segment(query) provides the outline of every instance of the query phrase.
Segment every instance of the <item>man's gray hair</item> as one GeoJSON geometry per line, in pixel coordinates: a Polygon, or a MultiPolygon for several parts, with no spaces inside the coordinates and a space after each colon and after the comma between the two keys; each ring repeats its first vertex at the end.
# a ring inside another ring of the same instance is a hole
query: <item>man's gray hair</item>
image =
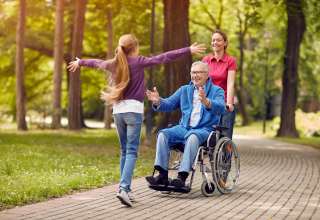
{"type": "Polygon", "coordinates": [[[206,70],[207,74],[209,71],[209,67],[207,63],[200,61],[196,61],[192,63],[191,69],[196,66],[199,66],[200,65],[205,72],[206,70]]]}

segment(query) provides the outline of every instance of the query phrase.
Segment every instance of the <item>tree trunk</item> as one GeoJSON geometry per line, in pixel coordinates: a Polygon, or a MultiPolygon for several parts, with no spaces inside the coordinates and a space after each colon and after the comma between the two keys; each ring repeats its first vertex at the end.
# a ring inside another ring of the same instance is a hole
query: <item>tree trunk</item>
{"type": "Polygon", "coordinates": [[[54,77],[53,100],[53,107],[52,124],[52,128],[56,129],[61,127],[61,91],[62,75],[63,53],[64,31],[63,33],[64,23],[63,21],[64,17],[64,0],[58,0],[56,3],[56,21],[55,28],[54,51],[54,77]]]}
{"type": "MultiPolygon", "coordinates": [[[[68,125],[69,129],[73,130],[77,130],[82,128],[83,124],[81,120],[81,91],[80,70],[78,69],[74,73],[69,74],[69,95],[68,118],[68,125]]],[[[84,28],[85,16],[86,6],[87,0],[76,0],[76,6],[74,20],[74,25],[72,39],[72,56],[73,58],[77,57],[81,57],[82,49],[82,45],[84,28]]]]}
{"type": "Polygon", "coordinates": [[[286,49],[284,61],[284,70],[282,78],[282,84],[283,88],[281,106],[281,116],[280,127],[278,131],[277,136],[299,137],[296,127],[295,122],[295,112],[297,103],[298,85],[298,73],[299,51],[300,46],[306,26],[305,22],[305,18],[303,13],[301,0],[287,0],[286,5],[288,18],[287,35],[286,49]]]}
{"type": "Polygon", "coordinates": [[[20,130],[27,130],[27,126],[25,118],[26,114],[26,93],[24,85],[24,55],[25,33],[26,11],[26,1],[24,0],[20,0],[19,11],[16,36],[16,66],[15,70],[16,74],[16,109],[17,129],[20,130]]]}
{"type": "MultiPolygon", "coordinates": [[[[151,144],[152,133],[153,125],[153,114],[154,116],[153,110],[151,106],[151,102],[148,101],[146,107],[146,122],[145,120],[146,126],[146,135],[145,142],[144,140],[145,145],[150,146],[151,144]]],[[[155,0],[152,0],[151,9],[152,14],[151,15],[151,22],[150,41],[150,53],[153,54],[154,54],[154,46],[155,26],[155,0]]],[[[147,83],[147,86],[150,90],[153,85],[153,72],[154,68],[152,66],[149,71],[149,75],[147,83]]]]}
{"type": "MultiPolygon", "coordinates": [[[[190,41],[188,21],[189,0],[164,0],[164,19],[165,23],[164,32],[164,51],[185,47],[190,45],[190,41]]],[[[165,65],[166,93],[167,94],[163,94],[167,96],[174,92],[182,85],[188,83],[190,79],[190,68],[192,60],[191,55],[184,57],[173,63],[170,63],[165,65]]],[[[160,127],[166,127],[170,123],[177,123],[179,119],[179,114],[177,110],[175,112],[164,114],[160,123],[160,127]]]]}
{"type": "Polygon", "coordinates": [[[243,81],[243,71],[244,53],[244,35],[243,31],[240,31],[239,34],[239,48],[240,52],[239,67],[239,86],[235,87],[237,88],[236,90],[238,98],[239,104],[239,110],[242,117],[242,126],[248,125],[249,123],[249,118],[246,109],[246,96],[244,92],[243,81]]]}
{"type": "MultiPolygon", "coordinates": [[[[108,48],[107,55],[107,59],[111,59],[113,56],[113,32],[112,17],[113,17],[111,8],[108,8],[107,13],[107,24],[108,42],[107,41],[108,48]]],[[[111,129],[112,117],[112,113],[111,106],[106,103],[105,102],[104,117],[104,121],[105,129],[111,129]]],[[[108,83],[110,83],[109,80],[108,78],[108,83]]]]}

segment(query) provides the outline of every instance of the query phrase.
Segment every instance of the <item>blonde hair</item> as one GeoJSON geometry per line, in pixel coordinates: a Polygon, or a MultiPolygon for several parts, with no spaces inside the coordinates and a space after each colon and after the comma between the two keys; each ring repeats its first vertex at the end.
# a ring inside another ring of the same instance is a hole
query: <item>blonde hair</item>
{"type": "Polygon", "coordinates": [[[120,37],[118,45],[115,52],[115,56],[114,58],[116,66],[116,70],[115,75],[114,75],[112,84],[108,87],[107,91],[107,95],[106,98],[108,103],[111,104],[123,99],[124,92],[128,85],[130,80],[130,75],[129,68],[127,60],[127,55],[135,51],[138,46],[138,41],[136,37],[134,35],[130,34],[125,34],[120,37]]]}

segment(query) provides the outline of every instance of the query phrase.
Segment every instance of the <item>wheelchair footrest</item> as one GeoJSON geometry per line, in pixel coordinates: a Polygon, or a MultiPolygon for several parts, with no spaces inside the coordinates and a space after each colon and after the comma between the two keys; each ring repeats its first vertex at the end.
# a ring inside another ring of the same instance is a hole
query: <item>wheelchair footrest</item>
{"type": "Polygon", "coordinates": [[[188,186],[181,187],[177,187],[170,185],[153,185],[149,184],[149,188],[150,188],[157,191],[161,191],[174,192],[185,193],[189,193],[191,190],[192,189],[188,186]]]}

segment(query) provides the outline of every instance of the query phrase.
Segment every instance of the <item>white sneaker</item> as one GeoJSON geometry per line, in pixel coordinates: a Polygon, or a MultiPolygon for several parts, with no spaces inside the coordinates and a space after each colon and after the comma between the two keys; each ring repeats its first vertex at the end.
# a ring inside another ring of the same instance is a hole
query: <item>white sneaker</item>
{"type": "Polygon", "coordinates": [[[129,198],[128,193],[123,190],[120,190],[117,194],[117,198],[119,199],[121,203],[129,207],[132,207],[132,204],[129,198]]]}
{"type": "Polygon", "coordinates": [[[127,193],[130,201],[132,202],[136,202],[136,200],[132,192],[129,192],[127,193]]]}

